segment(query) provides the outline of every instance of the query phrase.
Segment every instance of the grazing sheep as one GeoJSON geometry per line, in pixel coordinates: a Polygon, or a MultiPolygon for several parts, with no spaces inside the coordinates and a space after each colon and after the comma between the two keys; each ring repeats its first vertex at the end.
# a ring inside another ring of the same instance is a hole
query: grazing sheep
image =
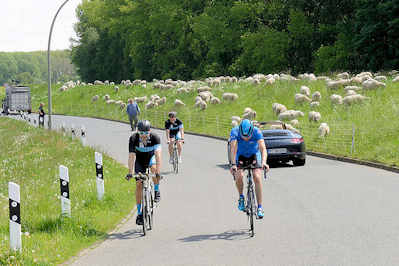
{"type": "Polygon", "coordinates": [[[310,103],[310,106],[312,109],[320,106],[320,102],[316,101],[314,101],[310,103]]]}
{"type": "Polygon", "coordinates": [[[166,97],[165,96],[161,98],[156,100],[156,102],[158,106],[161,105],[165,104],[166,102],[166,97]]]}
{"type": "Polygon", "coordinates": [[[382,82],[383,81],[387,81],[387,77],[385,76],[377,76],[373,78],[376,80],[382,82]]]}
{"type": "Polygon", "coordinates": [[[124,102],[120,100],[119,100],[114,102],[116,105],[119,105],[124,102]]]}
{"type": "Polygon", "coordinates": [[[319,102],[321,99],[321,93],[318,91],[317,91],[313,93],[312,96],[312,101],[317,102],[315,101],[319,102]]]}
{"type": "Polygon", "coordinates": [[[140,97],[135,97],[134,99],[136,103],[140,103],[148,101],[147,100],[147,96],[144,96],[140,97]]]}
{"type": "Polygon", "coordinates": [[[207,86],[202,86],[198,88],[197,87],[197,91],[198,93],[206,91],[210,91],[213,89],[207,86]]]}
{"type": "Polygon", "coordinates": [[[103,97],[105,101],[107,101],[111,98],[110,97],[107,93],[106,95],[103,96],[105,97],[103,97]]]}
{"type": "Polygon", "coordinates": [[[301,116],[302,118],[304,115],[304,113],[300,111],[294,110],[288,110],[284,112],[279,114],[278,119],[281,120],[292,120],[297,118],[301,116]]]}
{"type": "Polygon", "coordinates": [[[267,84],[265,85],[270,85],[274,84],[276,80],[274,80],[276,79],[272,77],[268,79],[267,79],[265,83],[267,84]]]}
{"type": "Polygon", "coordinates": [[[351,82],[351,80],[347,79],[341,79],[339,80],[332,80],[327,82],[327,88],[332,89],[337,89],[343,86],[349,85],[351,82]]]}
{"type": "Polygon", "coordinates": [[[295,95],[295,103],[297,104],[307,102],[311,102],[311,99],[305,95],[298,93],[296,94],[295,95]]]}
{"type": "Polygon", "coordinates": [[[126,103],[120,103],[120,109],[122,110],[126,108],[126,103]]]}
{"type": "Polygon", "coordinates": [[[357,93],[353,90],[347,90],[346,92],[346,96],[352,95],[356,95],[357,93]]]}
{"type": "Polygon", "coordinates": [[[102,81],[96,80],[94,81],[94,85],[104,85],[104,83],[102,81]]]}
{"type": "Polygon", "coordinates": [[[201,98],[203,100],[207,102],[209,102],[212,96],[213,96],[211,92],[209,91],[202,91],[204,92],[200,92],[199,95],[201,98]]]}
{"type": "Polygon", "coordinates": [[[287,129],[297,134],[300,134],[300,131],[292,126],[293,125],[287,124],[286,125],[286,129],[287,129]]]}
{"type": "Polygon", "coordinates": [[[119,91],[119,87],[117,86],[115,86],[114,89],[117,94],[119,91]]]}
{"type": "Polygon", "coordinates": [[[310,96],[310,88],[306,86],[301,86],[300,91],[301,94],[308,96],[310,96]]]}
{"type": "Polygon", "coordinates": [[[250,108],[245,108],[245,109],[244,113],[242,117],[244,118],[242,119],[247,119],[251,120],[255,119],[256,115],[256,111],[255,111],[250,108]]]}
{"type": "Polygon", "coordinates": [[[60,90],[62,92],[67,90],[67,86],[63,85],[65,86],[60,87],[59,91],[60,90]]]}
{"type": "Polygon", "coordinates": [[[386,85],[385,83],[377,81],[378,80],[371,79],[369,79],[367,80],[362,83],[362,87],[365,89],[375,89],[381,87],[385,87],[386,85]]]}
{"type": "Polygon", "coordinates": [[[195,102],[194,106],[196,107],[200,107],[201,103],[204,102],[206,101],[204,101],[200,98],[201,99],[197,99],[195,102]]]}
{"type": "Polygon", "coordinates": [[[342,96],[335,94],[334,94],[330,96],[331,102],[334,104],[342,104],[343,102],[342,96]]]}
{"type": "Polygon", "coordinates": [[[116,103],[115,102],[115,100],[110,99],[105,102],[108,104],[116,103]]]}
{"type": "Polygon", "coordinates": [[[205,110],[207,107],[207,103],[205,101],[201,101],[199,104],[199,106],[201,110],[205,110]]]}
{"type": "Polygon", "coordinates": [[[177,106],[185,106],[185,105],[181,100],[177,99],[176,98],[174,105],[177,106]]]}
{"type": "Polygon", "coordinates": [[[155,101],[160,99],[160,96],[159,96],[155,94],[156,95],[151,95],[150,100],[151,101],[155,102],[155,101]]]}
{"type": "Polygon", "coordinates": [[[395,77],[392,81],[393,82],[399,82],[399,76],[395,77]]]}
{"type": "Polygon", "coordinates": [[[145,109],[151,109],[157,106],[158,105],[154,102],[150,101],[145,105],[145,109]]]}
{"type": "Polygon", "coordinates": [[[363,89],[361,87],[357,86],[345,86],[344,90],[346,91],[351,90],[357,91],[363,89]]]}
{"type": "Polygon", "coordinates": [[[224,100],[234,101],[238,99],[238,95],[235,93],[223,93],[222,98],[224,100]]]}
{"type": "Polygon", "coordinates": [[[287,109],[284,105],[277,103],[273,103],[272,106],[273,112],[277,115],[278,115],[283,112],[287,110],[287,109]]]}
{"type": "Polygon", "coordinates": [[[110,82],[110,85],[113,86],[115,85],[115,82],[110,82]]]}
{"type": "Polygon", "coordinates": [[[242,119],[238,116],[233,116],[231,117],[232,121],[237,121],[239,123],[241,120],[242,119]]]}
{"type": "Polygon", "coordinates": [[[328,135],[329,135],[330,131],[330,129],[327,123],[321,123],[318,129],[319,131],[319,135],[320,137],[324,137],[328,135]]]}
{"type": "Polygon", "coordinates": [[[344,104],[349,105],[356,103],[361,103],[365,100],[371,98],[358,94],[353,95],[345,96],[343,99],[344,104]]]}
{"type": "Polygon", "coordinates": [[[96,95],[92,97],[92,102],[96,102],[99,98],[99,95],[96,95]]]}
{"type": "Polygon", "coordinates": [[[321,114],[319,113],[320,112],[310,111],[308,115],[309,121],[317,122],[318,121],[321,119],[321,114]]]}
{"type": "Polygon", "coordinates": [[[293,125],[291,126],[297,127],[295,126],[299,126],[299,121],[296,119],[292,120],[289,122],[293,125]]]}
{"type": "Polygon", "coordinates": [[[190,91],[186,88],[183,87],[176,90],[177,95],[178,94],[184,93],[188,93],[190,91]]]}
{"type": "Polygon", "coordinates": [[[215,97],[211,97],[210,103],[213,104],[220,104],[221,102],[219,98],[215,97]]]}
{"type": "Polygon", "coordinates": [[[337,75],[337,78],[340,79],[349,79],[350,77],[349,73],[347,72],[343,72],[345,73],[341,73],[337,75]]]}

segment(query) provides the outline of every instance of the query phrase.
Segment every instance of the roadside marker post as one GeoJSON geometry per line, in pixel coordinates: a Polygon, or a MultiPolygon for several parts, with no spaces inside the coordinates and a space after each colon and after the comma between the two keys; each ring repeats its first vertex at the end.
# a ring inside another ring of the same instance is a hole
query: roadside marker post
{"type": "Polygon", "coordinates": [[[59,168],[60,174],[60,179],[61,199],[61,214],[64,216],[71,217],[71,206],[69,188],[69,179],[68,168],[62,165],[61,164],[59,168]]]}
{"type": "Polygon", "coordinates": [[[21,227],[20,204],[20,187],[19,185],[12,182],[9,182],[9,202],[10,224],[10,248],[15,251],[20,251],[22,247],[21,234],[21,227]]]}
{"type": "Polygon", "coordinates": [[[104,196],[105,191],[104,186],[103,166],[102,154],[97,152],[95,152],[95,156],[96,172],[97,193],[97,196],[99,200],[102,200],[104,196]]]}

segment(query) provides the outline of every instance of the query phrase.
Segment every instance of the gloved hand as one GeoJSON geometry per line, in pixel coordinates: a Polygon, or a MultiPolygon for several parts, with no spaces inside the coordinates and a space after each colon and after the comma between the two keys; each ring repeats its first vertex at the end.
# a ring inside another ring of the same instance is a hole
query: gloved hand
{"type": "Polygon", "coordinates": [[[125,178],[127,178],[125,179],[129,181],[132,177],[132,174],[127,174],[125,178]]]}

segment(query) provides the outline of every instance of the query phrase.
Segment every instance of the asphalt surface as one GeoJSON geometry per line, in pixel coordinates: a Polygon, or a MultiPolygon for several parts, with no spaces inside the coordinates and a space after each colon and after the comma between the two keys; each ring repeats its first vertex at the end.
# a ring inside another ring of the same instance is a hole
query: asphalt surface
{"type": "MultiPolygon", "coordinates": [[[[162,200],[155,212],[154,228],[146,237],[142,236],[141,227],[135,226],[135,216],[125,223],[104,242],[73,260],[72,265],[296,265],[399,265],[399,175],[384,170],[308,156],[306,166],[294,167],[290,165],[281,165],[271,168],[269,179],[263,182],[265,219],[256,221],[254,238],[249,237],[247,217],[237,210],[237,194],[232,178],[227,169],[226,142],[202,137],[186,135],[181,172],[177,176],[171,173],[163,131],[153,130],[162,136],[162,167],[165,178],[161,185],[162,200]]],[[[53,121],[57,127],[63,121],[68,127],[72,124],[86,127],[88,144],[108,154],[121,163],[127,165],[128,151],[129,125],[94,119],[56,116],[53,121]]]]}

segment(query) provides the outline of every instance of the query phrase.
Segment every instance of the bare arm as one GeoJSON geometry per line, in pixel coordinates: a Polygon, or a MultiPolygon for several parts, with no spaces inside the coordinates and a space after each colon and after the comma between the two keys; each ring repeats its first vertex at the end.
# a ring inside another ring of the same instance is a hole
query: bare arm
{"type": "Polygon", "coordinates": [[[136,154],[134,153],[129,153],[128,163],[129,173],[129,174],[133,174],[134,166],[136,158],[136,154]]]}
{"type": "Polygon", "coordinates": [[[235,164],[236,162],[237,145],[237,140],[234,140],[230,142],[230,148],[231,158],[232,164],[235,164]]]}
{"type": "Polygon", "coordinates": [[[258,140],[258,142],[259,150],[261,151],[262,161],[262,165],[265,165],[267,161],[267,153],[266,146],[264,140],[265,139],[262,139],[258,140]]]}
{"type": "Polygon", "coordinates": [[[184,128],[182,127],[180,128],[181,138],[184,139],[184,128]]]}
{"type": "Polygon", "coordinates": [[[166,138],[168,142],[170,138],[170,130],[168,129],[167,128],[165,132],[166,134],[166,138]]]}
{"type": "Polygon", "coordinates": [[[156,173],[159,174],[160,174],[161,164],[161,150],[157,150],[155,151],[156,167],[156,173]]]}

